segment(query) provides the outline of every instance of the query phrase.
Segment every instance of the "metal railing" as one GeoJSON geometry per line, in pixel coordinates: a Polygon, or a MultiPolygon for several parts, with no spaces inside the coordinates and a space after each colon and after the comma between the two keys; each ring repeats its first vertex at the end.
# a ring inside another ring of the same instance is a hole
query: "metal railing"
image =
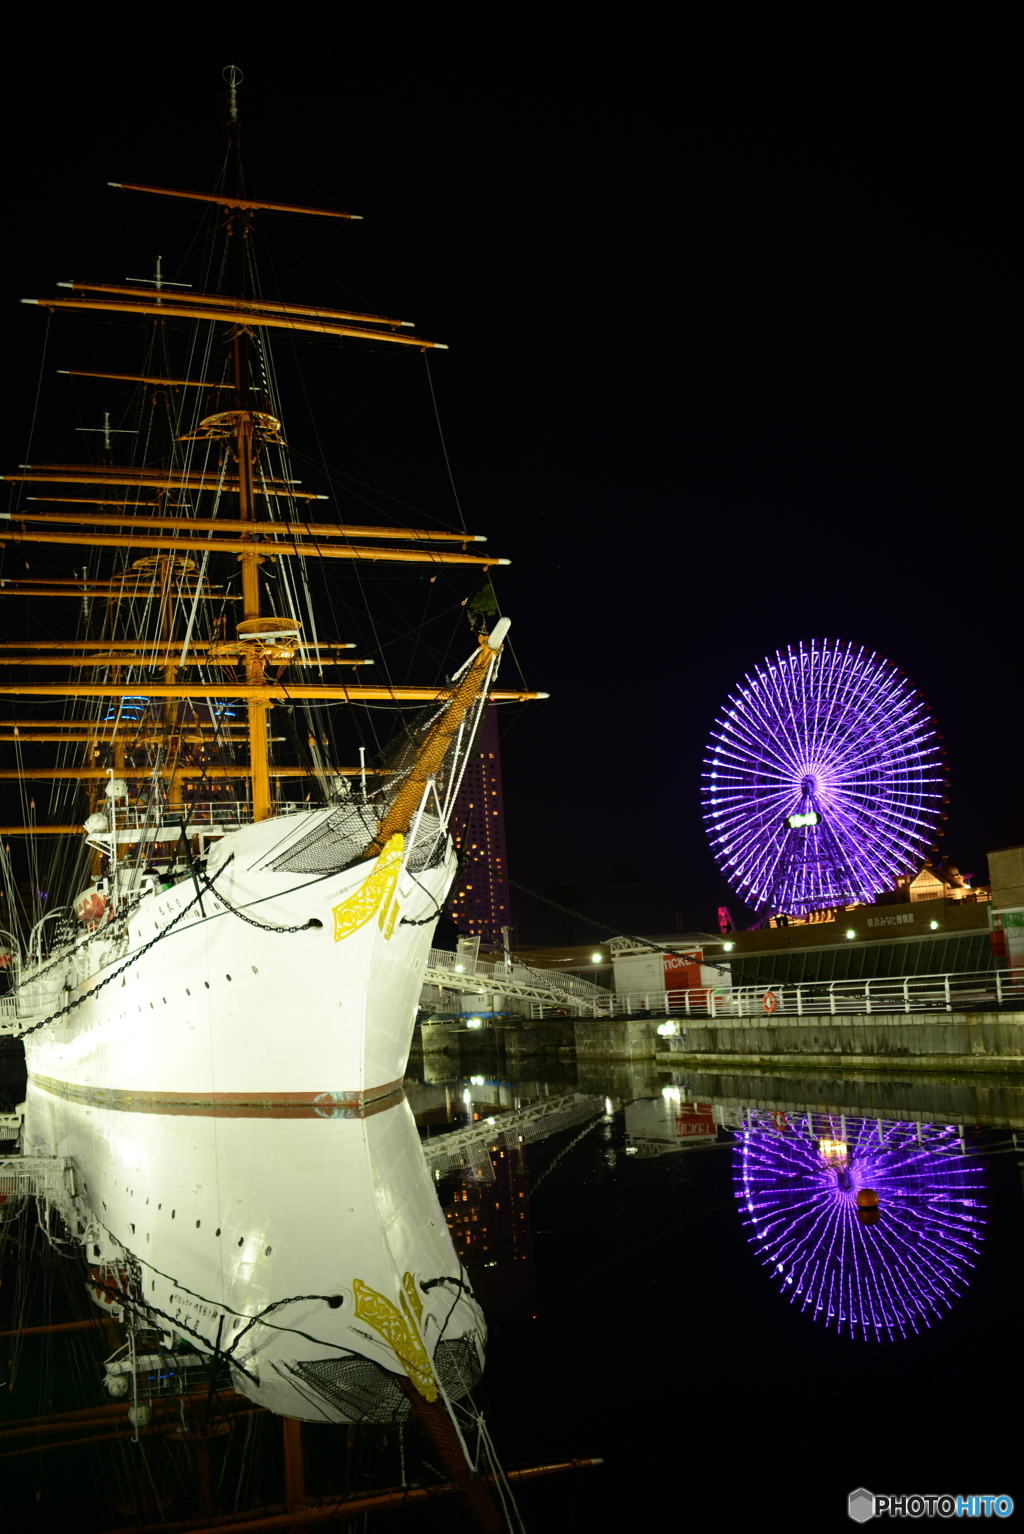
{"type": "Polygon", "coordinates": [[[455,952],[431,949],[427,967],[431,972],[446,971],[453,975],[452,989],[463,987],[466,993],[486,991],[506,992],[511,988],[533,987],[581,1003],[599,1005],[611,994],[607,989],[573,974],[558,971],[537,969],[514,961],[509,966],[502,962],[476,961],[472,969],[462,968],[463,962],[455,952]]]}
{"type": "Polygon", "coordinates": [[[462,969],[459,957],[451,952],[432,949],[425,978],[428,984],[471,994],[495,992],[531,1000],[534,1018],[555,1011],[590,1017],[684,1016],[722,1018],[816,1017],[849,1014],[867,1015],[980,1009],[1024,1005],[1024,972],[1021,968],[822,982],[805,981],[785,985],[710,986],[613,992],[574,975],[520,965],[478,961],[472,969],[462,969]]]}
{"type": "Polygon", "coordinates": [[[18,1156],[0,1158],[0,1196],[6,1199],[33,1196],[44,1197],[54,1202],[73,1190],[73,1175],[68,1161],[61,1157],[18,1156]]]}
{"type": "Polygon", "coordinates": [[[606,1004],[592,1016],[633,1016],[645,1013],[693,1017],[757,1017],[765,1023],[776,1017],[836,1017],[849,1012],[872,1013],[952,1011],[1000,1006],[1024,1006],[1024,969],[977,969],[971,973],[915,974],[867,980],[802,981],[793,985],[698,986],[687,991],[606,991],[606,1004]]]}
{"type": "MultiPolygon", "coordinates": [[[[118,841],[172,841],[180,836],[180,817],[185,816],[189,836],[205,831],[223,833],[252,823],[252,804],[246,800],[207,800],[197,799],[177,807],[136,804],[119,806],[115,815],[118,841]]],[[[273,815],[285,815],[306,812],[323,806],[304,801],[276,800],[273,807],[273,815]]],[[[105,843],[110,833],[98,833],[95,840],[105,843]]]]}
{"type": "Polygon", "coordinates": [[[547,1098],[539,1098],[517,1109],[502,1111],[483,1120],[427,1138],[422,1143],[424,1158],[431,1169],[445,1171],[456,1169],[466,1161],[466,1153],[492,1146],[512,1149],[521,1142],[534,1142],[582,1123],[606,1111],[606,1098],[582,1095],[574,1092],[547,1098]]]}
{"type": "Polygon", "coordinates": [[[769,1023],[773,1018],[852,1014],[863,1015],[982,1009],[1017,1005],[1024,1009],[1024,969],[1004,970],[788,984],[604,993],[600,1003],[595,1001],[592,1016],[684,1015],[717,1018],[756,1018],[769,1023]]]}

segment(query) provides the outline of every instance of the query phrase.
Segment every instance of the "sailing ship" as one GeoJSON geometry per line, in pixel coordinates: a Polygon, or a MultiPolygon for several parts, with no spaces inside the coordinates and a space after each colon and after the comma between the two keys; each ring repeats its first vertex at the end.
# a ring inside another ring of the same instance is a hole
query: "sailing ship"
{"type": "Polygon", "coordinates": [[[24,1041],[29,1080],[22,1143],[66,1235],[84,1248],[99,1291],[201,1352],[228,1361],[237,1389],[273,1411],[318,1421],[397,1421],[418,1403],[458,1397],[480,1377],[485,1327],[448,1235],[401,1088],[428,948],[457,866],[448,822],[487,702],[544,695],[495,687],[508,620],[496,619],[489,572],[503,563],[464,530],[352,525],[333,519],[294,475],[269,343],[279,329],[339,345],[427,351],[437,346],[394,317],[261,298],[252,253],[265,219],[355,216],[242,195],[236,72],[229,77],[229,147],[220,185],[208,193],[116,182],[121,197],[162,197],[175,212],[199,210],[212,228],[208,269],[222,278],[190,289],[158,268],[150,281],[64,282],[56,295],[28,300],[56,316],[82,313],[146,327],[147,359],[136,372],[67,370],[135,394],[138,434],[116,439],[108,424],[99,462],[21,464],[6,475],[17,496],[0,529],[6,551],[48,553],[46,573],[3,574],[2,595],[27,615],[23,637],[0,646],[9,785],[17,784],[23,810],[0,829],[6,902],[4,1031],[24,1041]],[[312,572],[330,573],[337,561],[464,570],[481,597],[471,651],[449,677],[418,686],[363,682],[349,638],[327,634],[312,572]],[[398,733],[376,760],[345,761],[337,720],[368,704],[396,709],[398,733]]]}

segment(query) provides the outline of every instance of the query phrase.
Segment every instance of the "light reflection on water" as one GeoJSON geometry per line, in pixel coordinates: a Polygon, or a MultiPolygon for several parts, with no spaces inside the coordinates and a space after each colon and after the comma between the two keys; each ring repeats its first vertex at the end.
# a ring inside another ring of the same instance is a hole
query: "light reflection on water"
{"type": "MultiPolygon", "coordinates": [[[[764,1489],[784,1481],[821,1528],[845,1523],[848,1492],[860,1484],[877,1490],[1000,1485],[1017,1495],[1018,1367],[1024,1340],[1017,1274],[1024,1259],[1024,1075],[913,1076],[902,1071],[842,1076],[664,1071],[653,1062],[497,1061],[479,1052],[472,1059],[424,1060],[441,1098],[446,1074],[453,1103],[473,1072],[471,1111],[509,1132],[519,1107],[574,1094],[610,1114],[590,1135],[583,1120],[523,1142],[525,1209],[533,1238],[519,1263],[530,1306],[494,1312],[484,1389],[493,1429],[506,1455],[603,1453],[606,1465],[575,1491],[551,1482],[528,1527],[610,1527],[613,1508],[630,1527],[639,1490],[651,1508],[684,1494],[690,1512],[736,1524],[765,1520],[764,1489]],[[906,1431],[908,1401],[928,1420],[928,1432],[906,1431]],[[837,1421],[862,1425],[855,1434],[830,1433],[837,1421]],[[704,1481],[697,1466],[724,1469],[704,1481]],[[802,1410],[791,1410],[794,1381],[802,1410]]],[[[443,1110],[428,1132],[444,1134],[443,1110]]]]}
{"type": "MultiPolygon", "coordinates": [[[[479,1052],[471,1060],[436,1061],[406,1085],[450,1232],[474,1237],[473,1283],[492,1328],[480,1400],[505,1464],[606,1455],[603,1469],[546,1481],[523,1493],[527,1529],[610,1527],[614,1508],[631,1524],[638,1482],[653,1506],[680,1487],[681,1464],[712,1464],[747,1389],[796,1378],[811,1401],[840,1400],[849,1419],[873,1423],[871,1438],[837,1457],[820,1456],[817,1421],[769,1411],[744,1449],[750,1487],[737,1492],[736,1517],[757,1515],[756,1494],[796,1452],[825,1525],[842,1515],[850,1488],[936,1486],[953,1463],[959,1490],[1004,1483],[1017,1419],[999,1392],[1015,1390],[1014,1347],[1022,1335],[1014,1278],[1024,1260],[1018,1160],[1024,1161],[1024,1078],[833,1080],[668,1074],[653,1067],[556,1059],[511,1068],[479,1052]],[[903,1430],[907,1398],[983,1401],[984,1413],[949,1413],[911,1442],[903,1430]],[[440,1149],[444,1136],[471,1127],[467,1145],[440,1149]]],[[[377,1439],[360,1444],[325,1435],[322,1460],[308,1460],[310,1492],[327,1491],[343,1467],[379,1474],[377,1439]]],[[[272,1481],[241,1500],[276,1502],[281,1488],[272,1481]]],[[[696,1512],[712,1513],[699,1486],[686,1481],[696,1512]]],[[[258,1416],[253,1431],[276,1443],[275,1422],[258,1416]]]]}
{"type": "Polygon", "coordinates": [[[844,1334],[882,1340],[903,1338],[940,1319],[969,1284],[984,1234],[984,1176],[977,1157],[964,1153],[956,1127],[808,1114],[793,1122],[777,1110],[774,1118],[750,1114],[734,1151],[734,1179],[740,1208],[760,1258],[791,1302],[844,1334]]]}

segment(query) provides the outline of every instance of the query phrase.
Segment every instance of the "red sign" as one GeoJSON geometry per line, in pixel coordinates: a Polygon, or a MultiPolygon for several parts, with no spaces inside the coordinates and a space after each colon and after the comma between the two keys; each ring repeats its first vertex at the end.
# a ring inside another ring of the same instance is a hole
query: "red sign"
{"type": "Polygon", "coordinates": [[[701,983],[701,953],[699,951],[689,954],[663,954],[663,975],[665,990],[685,990],[699,988],[701,983]]]}
{"type": "Polygon", "coordinates": [[[700,1136],[716,1136],[717,1130],[713,1117],[711,1104],[705,1103],[680,1106],[676,1114],[676,1135],[678,1139],[700,1136]]]}

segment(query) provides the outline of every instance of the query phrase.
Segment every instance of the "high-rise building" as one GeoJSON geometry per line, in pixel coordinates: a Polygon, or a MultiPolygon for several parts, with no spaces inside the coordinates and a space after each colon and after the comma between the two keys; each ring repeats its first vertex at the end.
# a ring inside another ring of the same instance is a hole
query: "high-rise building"
{"type": "Polygon", "coordinates": [[[524,1145],[514,1148],[495,1146],[484,1152],[478,1167],[485,1175],[464,1173],[450,1200],[442,1198],[446,1220],[457,1252],[470,1275],[475,1292],[487,1315],[502,1318],[522,1318],[536,1313],[535,1277],[529,1192],[530,1184],[524,1145]]]}
{"type": "Polygon", "coordinates": [[[456,801],[452,822],[452,833],[463,864],[446,909],[461,931],[482,938],[485,944],[501,945],[501,928],[511,923],[499,747],[496,706],[486,708],[475,752],[468,765],[456,801]]]}

